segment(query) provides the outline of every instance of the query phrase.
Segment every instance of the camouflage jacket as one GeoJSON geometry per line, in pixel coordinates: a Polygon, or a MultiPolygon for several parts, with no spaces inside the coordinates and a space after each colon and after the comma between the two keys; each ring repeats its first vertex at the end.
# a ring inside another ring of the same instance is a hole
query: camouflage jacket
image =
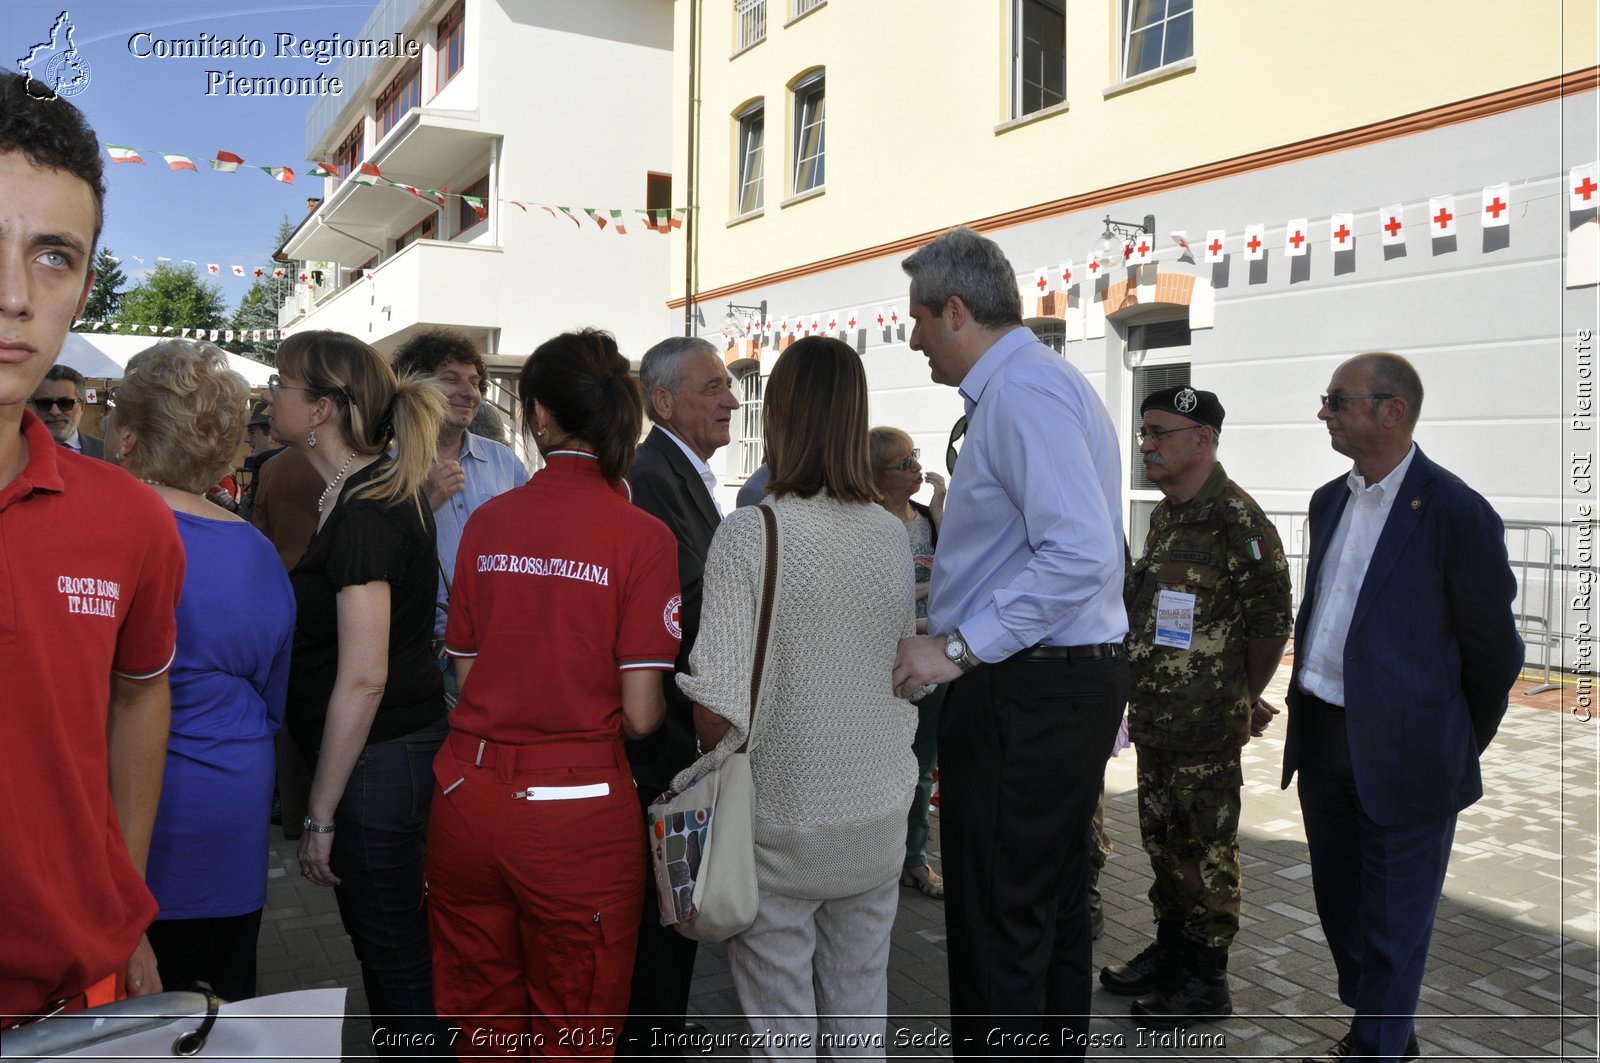
{"type": "Polygon", "coordinates": [[[1247,644],[1251,637],[1288,635],[1292,629],[1290,575],[1279,536],[1256,502],[1230,480],[1219,463],[1193,500],[1176,505],[1163,498],[1153,512],[1143,554],[1127,570],[1125,593],[1130,629],[1127,643],[1132,679],[1129,713],[1130,737],[1136,743],[1162,749],[1196,752],[1237,748],[1247,741],[1251,710],[1246,667],[1247,644]],[[1155,645],[1156,603],[1160,590],[1185,592],[1196,596],[1191,649],[1155,645]]]}

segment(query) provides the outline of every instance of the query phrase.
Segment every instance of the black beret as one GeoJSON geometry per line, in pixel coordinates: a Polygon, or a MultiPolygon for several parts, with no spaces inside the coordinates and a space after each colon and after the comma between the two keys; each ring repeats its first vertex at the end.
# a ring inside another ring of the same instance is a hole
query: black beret
{"type": "Polygon", "coordinates": [[[1216,432],[1220,432],[1226,412],[1214,392],[1198,391],[1186,385],[1163,389],[1152,393],[1143,400],[1140,409],[1141,415],[1151,409],[1172,413],[1210,427],[1216,432]]]}

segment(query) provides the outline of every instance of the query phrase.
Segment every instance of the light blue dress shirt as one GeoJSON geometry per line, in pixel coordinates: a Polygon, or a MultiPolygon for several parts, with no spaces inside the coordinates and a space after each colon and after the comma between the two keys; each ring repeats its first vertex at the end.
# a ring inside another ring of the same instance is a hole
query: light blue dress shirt
{"type": "MultiPolygon", "coordinates": [[[[434,511],[437,532],[436,547],[442,568],[438,585],[438,601],[444,605],[449,599],[444,577],[445,572],[454,580],[456,556],[467,520],[478,507],[490,499],[527,482],[528,474],[524,465],[508,447],[465,431],[459,460],[465,476],[465,487],[434,511]]],[[[436,610],[435,636],[443,639],[447,617],[444,609],[436,610]]]]}
{"type": "Polygon", "coordinates": [[[1067,646],[1123,642],[1129,629],[1122,597],[1125,559],[1121,505],[1121,468],[1125,457],[1104,404],[1084,376],[1023,326],[1004,334],[976,363],[960,384],[969,424],[949,490],[931,582],[929,633],[947,635],[959,628],[974,656],[994,664],[1036,644],[1067,646]]]}

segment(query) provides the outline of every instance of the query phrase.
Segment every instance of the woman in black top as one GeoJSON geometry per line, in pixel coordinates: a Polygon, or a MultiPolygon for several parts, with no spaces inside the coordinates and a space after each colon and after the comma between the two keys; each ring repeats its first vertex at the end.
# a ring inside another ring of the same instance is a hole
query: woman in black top
{"type": "Polygon", "coordinates": [[[319,499],[319,530],[290,574],[298,606],[288,705],[289,732],[314,768],[299,854],[300,872],[312,882],[335,888],[343,922],[360,961],[373,1024],[393,1035],[378,1039],[377,1050],[400,1053],[443,1043],[434,1015],[430,951],[423,902],[424,830],[432,786],[430,763],[446,732],[442,680],[430,654],[436,580],[435,527],[421,491],[446,405],[442,392],[427,378],[399,379],[379,352],[352,336],[324,331],[295,334],[281,344],[268,394],[273,438],[302,453],[328,484],[319,499]]]}

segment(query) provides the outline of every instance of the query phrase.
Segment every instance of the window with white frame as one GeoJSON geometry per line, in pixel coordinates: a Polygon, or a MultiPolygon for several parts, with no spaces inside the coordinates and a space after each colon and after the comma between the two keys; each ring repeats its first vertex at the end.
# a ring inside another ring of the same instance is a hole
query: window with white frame
{"type": "Polygon", "coordinates": [[[825,0],[792,0],[792,11],[791,18],[797,18],[811,11],[825,3],[825,0]]]}
{"type": "Polygon", "coordinates": [[[1065,18],[1063,0],[1013,0],[1013,92],[1011,116],[1017,118],[1065,102],[1066,94],[1065,18]]]}
{"type": "Polygon", "coordinates": [[[762,380],[759,364],[753,364],[736,375],[735,385],[740,403],[740,425],[738,455],[738,477],[747,479],[754,474],[761,464],[764,456],[764,434],[762,410],[762,380]]]}
{"type": "Polygon", "coordinates": [[[794,143],[793,194],[798,194],[825,185],[825,85],[823,72],[819,71],[802,80],[794,89],[795,138],[794,143]]]}
{"type": "Polygon", "coordinates": [[[738,116],[738,148],[735,216],[741,216],[761,210],[763,203],[764,153],[764,103],[757,102],[744,109],[738,116]]]}
{"type": "Polygon", "coordinates": [[[1064,355],[1066,338],[1064,321],[1056,318],[1033,318],[1023,322],[1040,341],[1057,353],[1064,355]]]}
{"type": "Polygon", "coordinates": [[[1122,76],[1124,80],[1193,56],[1193,0],[1122,0],[1123,16],[1123,51],[1122,76]]]}
{"type": "Polygon", "coordinates": [[[734,43],[736,52],[751,47],[766,38],[766,0],[735,0],[735,30],[734,43]]]}

